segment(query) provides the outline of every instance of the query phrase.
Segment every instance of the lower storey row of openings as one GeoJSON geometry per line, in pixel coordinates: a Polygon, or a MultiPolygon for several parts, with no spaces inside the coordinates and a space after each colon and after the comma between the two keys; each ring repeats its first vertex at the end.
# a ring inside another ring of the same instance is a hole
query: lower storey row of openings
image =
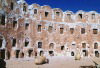
{"type": "MultiPolygon", "coordinates": [[[[87,50],[82,50],[82,54],[84,57],[89,55],[87,50]]],[[[95,57],[99,57],[100,54],[99,51],[94,51],[94,53],[95,57]]],[[[75,56],[75,52],[73,50],[71,53],[71,56],[75,56]]]]}
{"type": "MultiPolygon", "coordinates": [[[[9,59],[10,59],[11,53],[10,53],[6,51],[4,50],[6,49],[0,49],[0,58],[5,59],[7,57],[9,59]]],[[[19,50],[16,50],[15,53],[15,58],[24,58],[25,56],[25,54],[19,50]]],[[[33,52],[34,51],[30,49],[29,51],[28,49],[28,57],[37,56],[37,53],[33,52]]],[[[88,56],[88,51],[86,50],[82,50],[83,56],[88,56]]],[[[100,54],[99,51],[94,51],[94,53],[95,57],[99,57],[100,54]]],[[[49,56],[54,56],[54,51],[50,50],[52,51],[48,51],[49,56]]],[[[73,51],[69,54],[71,54],[71,56],[75,56],[75,52],[73,51]]],[[[40,56],[44,54],[44,51],[40,51],[39,54],[40,56]]]]}
{"type": "MultiPolygon", "coordinates": [[[[82,54],[84,57],[89,55],[87,50],[82,50],[82,54]]],[[[94,51],[94,53],[95,57],[99,57],[100,53],[99,55],[99,51],[94,51]]],[[[54,51],[50,50],[52,51],[48,51],[48,53],[50,56],[54,56],[54,51]]],[[[73,51],[71,51],[70,54],[71,56],[75,56],[75,52],[73,51]]],[[[40,56],[44,54],[44,51],[40,51],[39,54],[40,56]]]]}

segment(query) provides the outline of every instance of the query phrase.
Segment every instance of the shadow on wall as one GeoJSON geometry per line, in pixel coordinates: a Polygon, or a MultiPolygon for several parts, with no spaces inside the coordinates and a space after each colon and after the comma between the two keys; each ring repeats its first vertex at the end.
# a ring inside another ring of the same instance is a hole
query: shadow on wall
{"type": "Polygon", "coordinates": [[[0,58],[0,68],[6,68],[6,62],[4,61],[5,60],[0,58]]]}

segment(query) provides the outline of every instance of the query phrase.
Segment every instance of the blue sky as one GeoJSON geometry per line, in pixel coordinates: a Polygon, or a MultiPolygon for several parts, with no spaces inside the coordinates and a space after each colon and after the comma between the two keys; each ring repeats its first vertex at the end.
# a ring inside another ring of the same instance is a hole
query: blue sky
{"type": "Polygon", "coordinates": [[[24,0],[29,4],[36,3],[42,6],[44,5],[48,5],[52,7],[50,8],[59,8],[63,10],[63,11],[70,10],[74,12],[77,12],[79,10],[90,11],[94,10],[95,11],[100,12],[100,0],[24,0]]]}

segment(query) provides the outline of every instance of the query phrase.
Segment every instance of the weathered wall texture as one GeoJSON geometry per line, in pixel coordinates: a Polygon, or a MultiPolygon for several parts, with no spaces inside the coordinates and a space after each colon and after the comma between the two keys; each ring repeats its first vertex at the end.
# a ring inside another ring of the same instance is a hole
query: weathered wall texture
{"type": "Polygon", "coordinates": [[[51,7],[46,5],[42,6],[35,4],[29,5],[23,0],[15,1],[17,0],[0,0],[0,57],[5,59],[20,58],[33,57],[37,55],[41,55],[43,53],[48,56],[59,55],[75,56],[76,53],[80,52],[81,56],[89,56],[87,57],[94,56],[99,57],[100,49],[100,14],[94,11],[86,12],[85,12],[81,10],[76,13],[74,13],[71,11],[69,11],[63,12],[61,9],[57,8],[52,9],[51,7]]]}

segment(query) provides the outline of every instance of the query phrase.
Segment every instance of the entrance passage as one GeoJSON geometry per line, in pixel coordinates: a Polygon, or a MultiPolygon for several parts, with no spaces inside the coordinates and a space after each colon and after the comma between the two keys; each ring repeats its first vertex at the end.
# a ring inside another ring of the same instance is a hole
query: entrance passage
{"type": "Polygon", "coordinates": [[[99,57],[99,52],[97,51],[95,51],[95,57],[99,57]]]}
{"type": "Polygon", "coordinates": [[[88,56],[88,51],[87,50],[83,50],[83,56],[88,56]]]}
{"type": "Polygon", "coordinates": [[[19,58],[19,54],[20,50],[16,50],[16,58],[19,58]]]}
{"type": "Polygon", "coordinates": [[[0,58],[5,59],[5,49],[1,49],[0,52],[0,58]]]}

